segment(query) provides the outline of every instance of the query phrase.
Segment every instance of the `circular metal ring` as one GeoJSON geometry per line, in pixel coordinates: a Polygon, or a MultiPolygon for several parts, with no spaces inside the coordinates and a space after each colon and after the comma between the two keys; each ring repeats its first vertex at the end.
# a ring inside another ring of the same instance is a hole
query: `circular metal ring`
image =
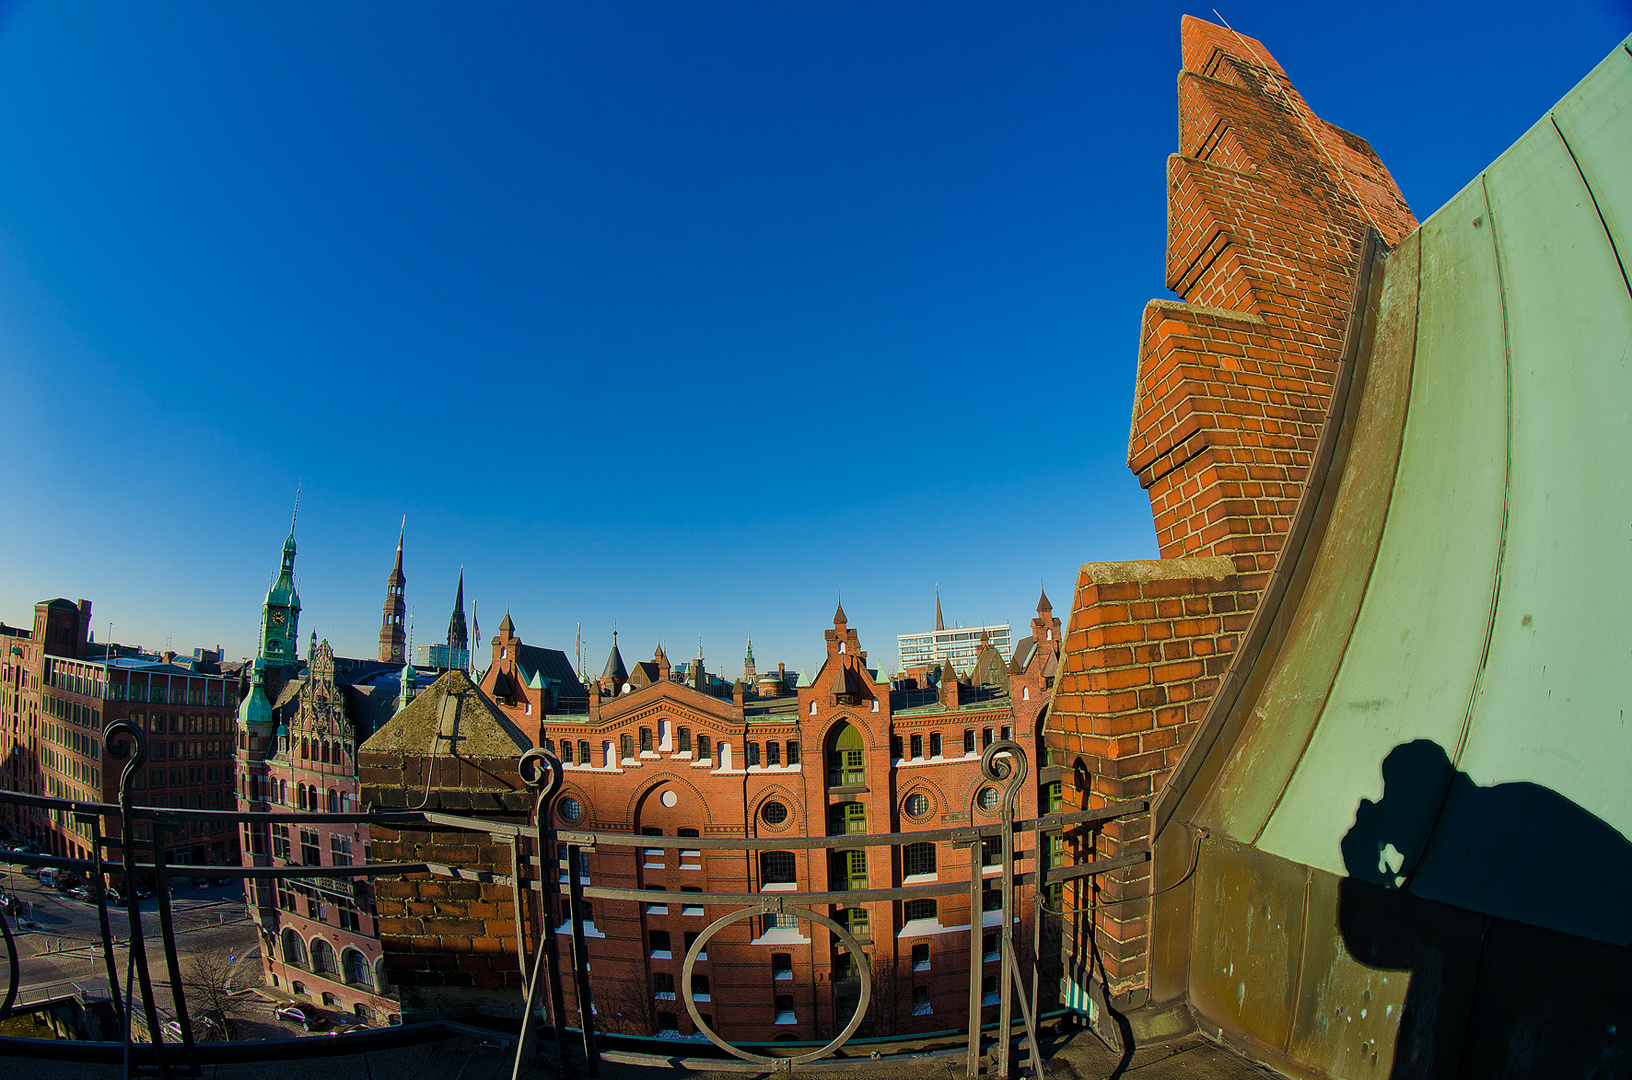
{"type": "Polygon", "coordinates": [[[854,1014],[847,1025],[831,1042],[809,1053],[792,1058],[764,1056],[743,1050],[722,1039],[704,1022],[693,998],[691,980],[697,958],[709,941],[719,930],[749,918],[776,910],[774,905],[765,904],[744,908],[715,920],[694,941],[687,953],[682,973],[682,995],[688,1012],[697,1028],[714,1044],[739,1058],[750,1062],[775,1066],[790,1066],[808,1063],[827,1056],[844,1044],[859,1026],[870,1002],[872,976],[859,942],[841,924],[827,916],[803,907],[787,907],[785,912],[824,926],[836,935],[854,961],[860,973],[861,990],[854,1014]]]}
{"type": "Polygon", "coordinates": [[[1019,743],[1012,740],[999,740],[986,748],[981,757],[981,773],[986,780],[1004,783],[1002,806],[1003,813],[1006,819],[1012,818],[1014,803],[1029,772],[1029,762],[1024,749],[1019,743]],[[999,771],[999,755],[1007,756],[1009,760],[1005,768],[999,771]]]}

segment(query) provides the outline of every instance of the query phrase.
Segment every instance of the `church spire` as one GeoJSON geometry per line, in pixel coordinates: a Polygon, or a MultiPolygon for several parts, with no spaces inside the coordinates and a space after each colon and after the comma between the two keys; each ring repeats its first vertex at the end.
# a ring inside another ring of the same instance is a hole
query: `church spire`
{"type": "Polygon", "coordinates": [[[945,630],[940,599],[937,588],[936,595],[936,606],[935,629],[937,631],[945,630]]]}
{"type": "Polygon", "coordinates": [[[455,606],[449,623],[447,643],[450,651],[449,665],[453,663],[451,653],[455,650],[469,649],[469,638],[464,611],[463,588],[463,568],[461,565],[458,583],[455,606]]]}
{"type": "Polygon", "coordinates": [[[403,570],[403,545],[405,533],[405,519],[404,515],[396,550],[394,566],[388,578],[387,594],[383,607],[377,657],[382,662],[395,664],[406,663],[406,658],[404,618],[406,613],[404,589],[406,579],[403,570]]]}

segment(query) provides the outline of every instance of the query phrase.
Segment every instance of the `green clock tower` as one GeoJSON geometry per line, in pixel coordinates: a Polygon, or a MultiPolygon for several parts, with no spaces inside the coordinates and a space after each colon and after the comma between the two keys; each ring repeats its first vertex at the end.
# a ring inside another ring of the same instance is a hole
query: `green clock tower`
{"type": "Polygon", "coordinates": [[[280,569],[265,598],[256,657],[251,664],[251,685],[239,708],[239,721],[253,733],[265,738],[270,738],[274,725],[273,709],[265,691],[266,673],[271,668],[287,669],[291,675],[297,661],[296,647],[300,604],[294,581],[295,544],[293,517],[290,533],[283,545],[280,569]]]}

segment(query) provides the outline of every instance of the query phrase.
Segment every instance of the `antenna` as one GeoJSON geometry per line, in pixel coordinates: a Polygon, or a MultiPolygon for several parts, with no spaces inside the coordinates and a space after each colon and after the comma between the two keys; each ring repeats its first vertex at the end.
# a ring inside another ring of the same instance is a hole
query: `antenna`
{"type": "Polygon", "coordinates": [[[291,519],[291,535],[294,531],[296,521],[298,517],[298,508],[301,492],[303,485],[303,478],[297,479],[297,492],[291,519]]]}

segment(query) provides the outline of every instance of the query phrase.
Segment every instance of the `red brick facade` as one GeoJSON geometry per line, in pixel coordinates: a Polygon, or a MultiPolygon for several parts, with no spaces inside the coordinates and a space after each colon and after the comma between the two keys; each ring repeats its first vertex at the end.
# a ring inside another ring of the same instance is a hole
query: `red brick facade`
{"type": "MultiPolygon", "coordinates": [[[[507,663],[518,644],[512,629],[494,640],[494,662],[483,688],[503,674],[512,704],[496,706],[523,742],[536,739],[566,762],[554,827],[628,834],[629,846],[602,844],[584,863],[588,885],[650,891],[651,902],[592,899],[587,931],[599,1028],[633,1034],[696,1035],[678,988],[687,946],[722,910],[686,903],[685,892],[790,893],[968,881],[970,852],[945,843],[869,850],[861,860],[791,847],[786,853],[639,847],[639,835],[733,838],[903,832],[996,822],[997,809],[981,805],[980,752],[990,742],[1010,735],[1027,748],[1032,770],[1015,812],[1031,818],[1049,795],[1037,738],[1054,679],[1060,625],[1050,612],[1040,612],[1025,656],[992,684],[896,688],[872,675],[858,636],[840,609],[826,635],[826,661],[809,685],[770,697],[749,696],[740,682],[731,698],[714,697],[670,676],[603,700],[596,691],[584,713],[537,715],[507,663]],[[839,758],[841,737],[855,756],[839,758]]],[[[845,1025],[857,990],[825,929],[758,917],[722,930],[697,966],[699,1007],[720,1034],[735,1041],[828,1038],[845,1025]]],[[[515,931],[508,890],[459,882],[416,881],[378,886],[388,970],[409,1008],[484,1001],[516,978],[515,931]]],[[[899,1034],[958,1026],[968,1019],[970,924],[1000,925],[998,912],[972,911],[966,891],[906,909],[901,900],[822,908],[862,940],[875,975],[874,1033],[899,1034]]],[[[507,856],[481,837],[428,832],[376,837],[377,856],[475,865],[504,873],[507,856]]],[[[373,759],[373,740],[364,753],[364,798],[386,806],[421,800],[423,761],[373,759]]],[[[566,958],[571,926],[563,910],[543,913],[566,958]]],[[[567,1023],[581,1023],[571,982],[566,985],[567,1023]]]]}
{"type": "MultiPolygon", "coordinates": [[[[1179,88],[1180,144],[1168,167],[1167,283],[1181,301],[1152,300],[1144,312],[1128,464],[1149,493],[1161,561],[1086,565],[1078,576],[1048,739],[1066,763],[1067,802],[1083,807],[1154,795],[1176,764],[1237,646],[1280,551],[1317,443],[1336,371],[1362,242],[1371,227],[1393,244],[1417,224],[1388,173],[1366,142],[1315,117],[1261,43],[1186,16],[1179,88]]],[[[1072,959],[1080,983],[1089,976],[1117,995],[1144,987],[1149,864],[1109,875],[1075,901],[1095,910],[1080,928],[1072,959]]],[[[1110,824],[1095,855],[1115,856],[1145,844],[1150,823],[1143,817],[1110,824]]]]}

